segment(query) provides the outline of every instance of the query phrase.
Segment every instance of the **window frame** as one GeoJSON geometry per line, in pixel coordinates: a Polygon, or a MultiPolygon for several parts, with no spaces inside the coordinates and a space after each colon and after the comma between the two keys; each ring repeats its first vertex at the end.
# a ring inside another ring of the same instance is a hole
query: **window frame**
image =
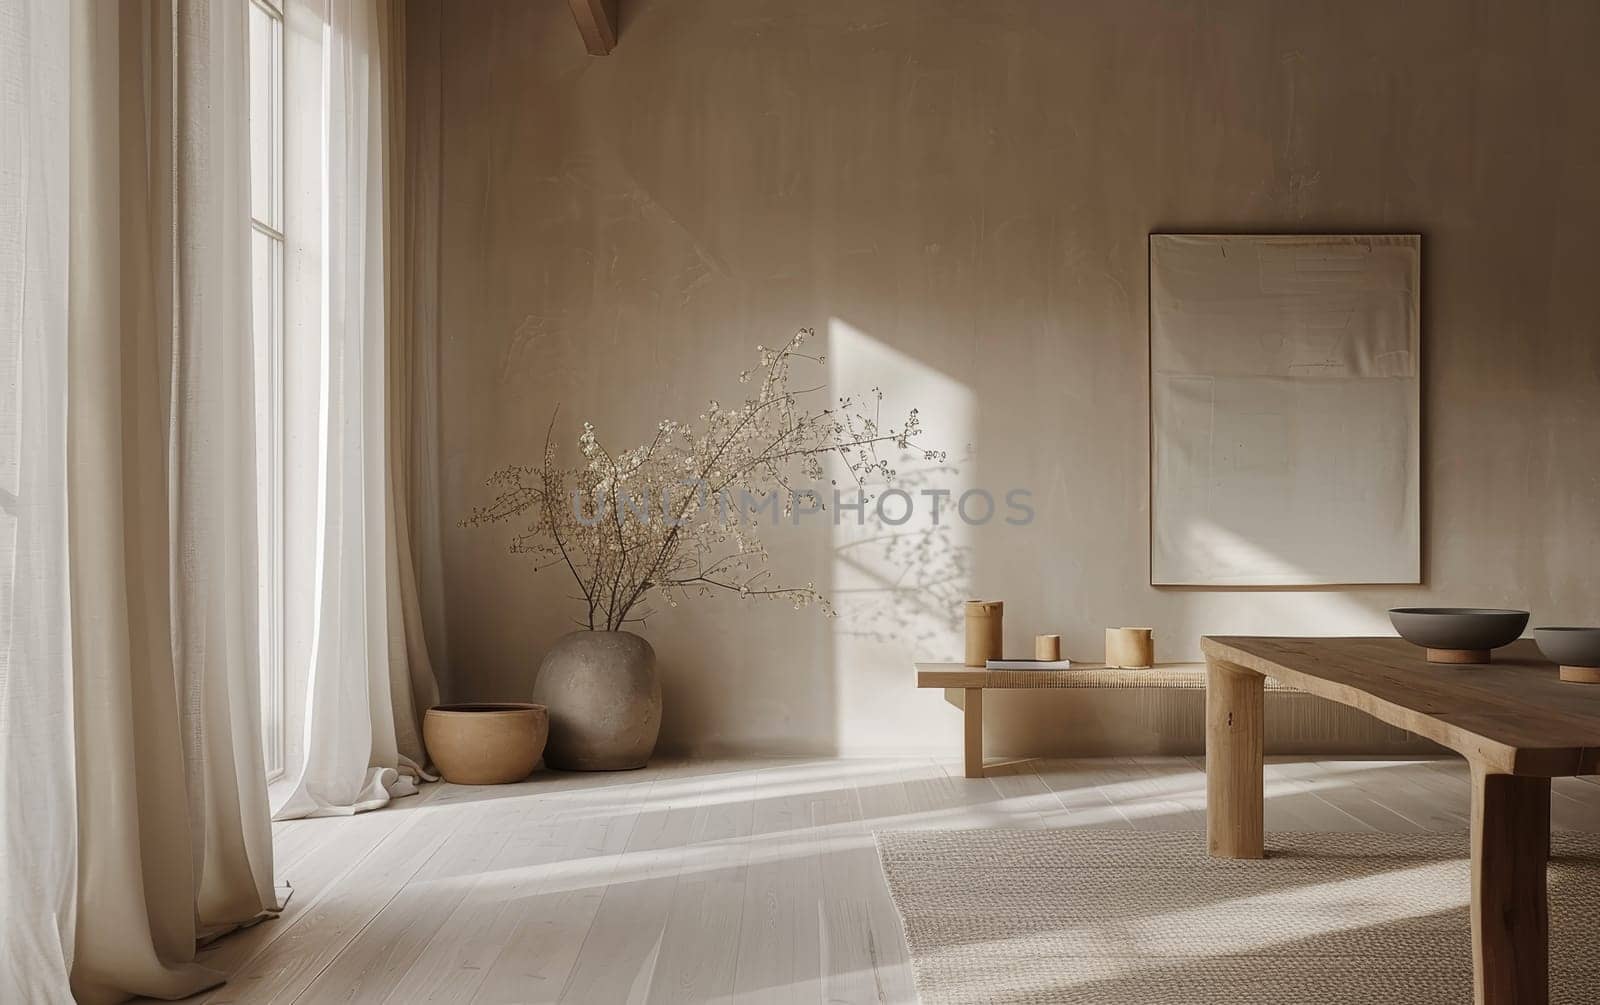
{"type": "MultiPolygon", "coordinates": [[[[257,470],[259,500],[256,511],[266,516],[258,530],[258,595],[262,600],[258,623],[262,750],[267,782],[273,782],[285,775],[287,756],[287,729],[284,602],[284,357],[286,297],[285,270],[287,247],[284,231],[284,180],[286,165],[284,137],[285,15],[282,3],[275,0],[244,0],[248,35],[252,8],[266,16],[270,25],[268,101],[271,121],[267,131],[268,151],[256,150],[251,128],[249,223],[250,243],[253,257],[258,235],[265,240],[269,255],[266,348],[257,345],[262,338],[253,307],[251,341],[258,361],[264,358],[266,374],[256,376],[256,394],[265,394],[266,429],[256,429],[258,444],[265,437],[266,471],[257,470]],[[267,220],[256,215],[254,174],[259,156],[267,158],[267,220]]],[[[253,91],[255,79],[247,61],[247,79],[253,91]]],[[[247,54],[253,54],[254,45],[247,42],[247,54]]]]}

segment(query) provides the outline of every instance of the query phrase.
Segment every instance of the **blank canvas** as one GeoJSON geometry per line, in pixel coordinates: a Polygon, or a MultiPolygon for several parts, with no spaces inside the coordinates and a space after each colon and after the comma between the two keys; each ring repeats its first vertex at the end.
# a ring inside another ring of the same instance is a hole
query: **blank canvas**
{"type": "Polygon", "coordinates": [[[1419,583],[1420,579],[1420,237],[1416,235],[1330,236],[1154,235],[1150,236],[1151,580],[1154,585],[1247,586],[1419,583]]]}

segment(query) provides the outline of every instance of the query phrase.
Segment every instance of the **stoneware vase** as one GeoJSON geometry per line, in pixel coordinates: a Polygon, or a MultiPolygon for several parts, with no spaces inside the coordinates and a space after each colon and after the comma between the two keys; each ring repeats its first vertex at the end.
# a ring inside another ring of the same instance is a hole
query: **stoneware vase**
{"type": "Polygon", "coordinates": [[[654,650],[646,640],[629,632],[579,630],[561,637],[544,657],[533,690],[533,701],[549,707],[550,729],[545,755],[547,765],[556,769],[594,771],[643,768],[654,750],[660,727],[662,699],[654,650]]]}

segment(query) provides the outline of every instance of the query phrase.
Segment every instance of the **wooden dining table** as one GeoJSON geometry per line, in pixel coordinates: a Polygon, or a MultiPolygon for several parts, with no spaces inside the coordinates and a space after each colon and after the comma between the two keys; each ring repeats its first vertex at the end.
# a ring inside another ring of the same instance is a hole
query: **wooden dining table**
{"type": "Polygon", "coordinates": [[[1472,777],[1471,838],[1472,877],[1471,914],[1475,999],[1481,1005],[1544,1005],[1549,999],[1547,862],[1549,857],[1551,778],[1600,773],[1600,685],[1561,682],[1557,666],[1541,657],[1530,639],[1494,651],[1491,663],[1450,665],[1427,663],[1422,650],[1398,638],[1322,638],[1210,636],[1201,639],[1207,663],[1206,746],[1208,847],[1212,856],[1241,859],[1264,856],[1263,685],[1266,677],[1365,712],[1459,753],[1469,763],[1472,777]]]}

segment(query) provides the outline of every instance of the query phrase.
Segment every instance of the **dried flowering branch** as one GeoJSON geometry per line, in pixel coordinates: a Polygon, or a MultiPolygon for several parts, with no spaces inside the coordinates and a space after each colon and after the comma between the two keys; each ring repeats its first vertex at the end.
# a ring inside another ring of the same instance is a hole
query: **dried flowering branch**
{"type": "MultiPolygon", "coordinates": [[[[558,465],[553,438],[555,417],[547,431],[543,459],[538,466],[512,465],[496,471],[487,481],[497,496],[462,522],[466,527],[526,519],[510,543],[510,552],[531,556],[536,570],[563,566],[575,580],[587,613],[579,622],[590,629],[614,631],[648,617],[647,599],[653,596],[673,607],[688,596],[730,592],[746,597],[787,600],[797,609],[816,604],[831,616],[834,612],[812,583],[793,587],[772,584],[766,564],[769,555],[759,535],[760,514],[792,516],[796,502],[815,490],[793,488],[799,478],[822,481],[828,456],[839,457],[857,484],[894,478],[895,470],[877,451],[882,446],[922,450],[912,441],[921,429],[915,408],[897,428],[881,425],[882,392],[874,388],[870,415],[858,400],[844,396],[822,409],[805,405],[824,388],[790,389],[791,367],[799,360],[821,365],[826,359],[803,351],[815,330],[803,328],[781,348],[758,347],[758,366],[739,375],[741,383],[758,385],[754,396],[729,409],[712,400],[695,424],[663,419],[649,443],[614,455],[601,444],[592,425],[586,422],[578,443],[584,462],[571,468],[558,465]]],[[[942,452],[923,450],[924,459],[943,460],[942,452]]]]}

